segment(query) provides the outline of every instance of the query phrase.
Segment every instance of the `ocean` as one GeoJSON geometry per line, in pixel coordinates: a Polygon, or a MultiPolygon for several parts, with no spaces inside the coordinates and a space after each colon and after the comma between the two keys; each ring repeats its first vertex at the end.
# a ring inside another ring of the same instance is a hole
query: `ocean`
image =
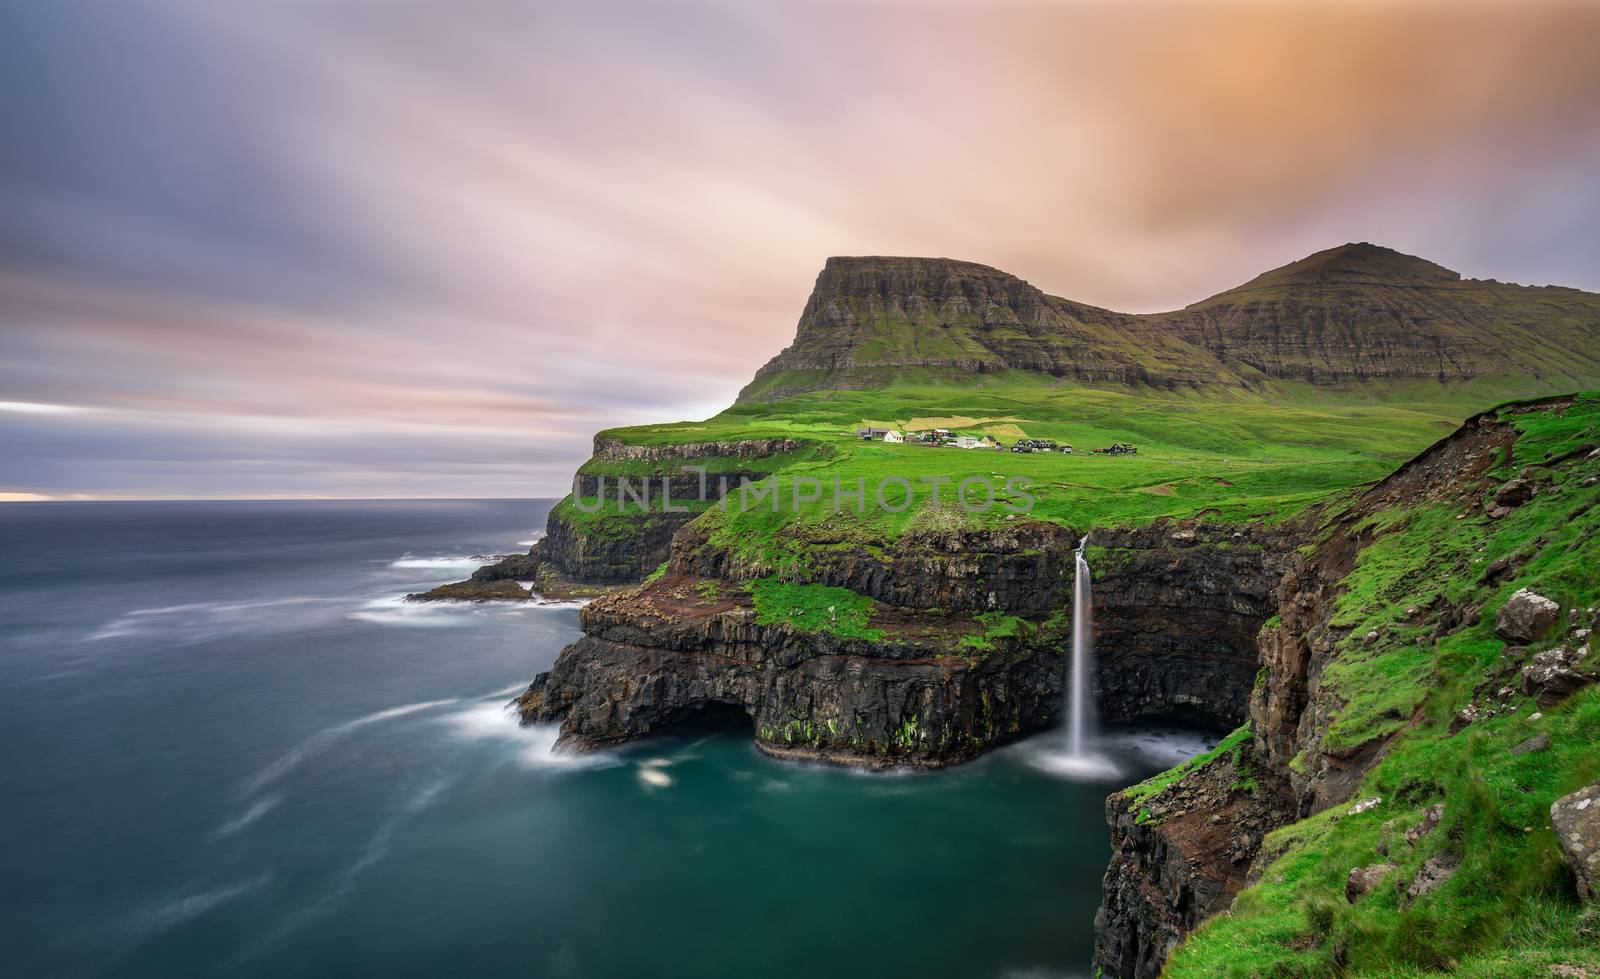
{"type": "Polygon", "coordinates": [[[1121,773],[1069,779],[1052,766],[1064,735],[1052,731],[943,772],[877,773],[769,760],[736,728],[674,730],[621,749],[579,756],[552,753],[554,730],[520,728],[505,705],[579,633],[576,604],[405,605],[403,594],[462,577],[491,556],[525,550],[543,526],[550,501],[450,501],[64,503],[0,505],[0,939],[6,976],[182,976],[884,977],[1085,977],[1108,847],[1102,807],[1107,793],[1215,743],[1197,731],[1128,728],[1105,736],[1121,773]]]}

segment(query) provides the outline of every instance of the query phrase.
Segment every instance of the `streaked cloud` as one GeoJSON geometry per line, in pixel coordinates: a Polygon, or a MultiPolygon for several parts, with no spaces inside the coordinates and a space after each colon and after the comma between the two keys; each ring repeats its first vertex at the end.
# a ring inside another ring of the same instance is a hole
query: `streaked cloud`
{"type": "Polygon", "coordinates": [[[10,493],[143,495],[554,495],[599,427],[710,414],[787,340],[815,273],[829,254],[932,254],[1006,267],[1054,293],[1132,311],[1180,306],[1332,243],[1377,240],[1475,275],[1600,289],[1600,60],[1600,9],[1591,5],[892,3],[502,3],[471,0],[333,0],[224,5],[200,0],[17,0],[0,12],[0,400],[98,410],[75,413],[0,410],[0,487],[10,493]]]}

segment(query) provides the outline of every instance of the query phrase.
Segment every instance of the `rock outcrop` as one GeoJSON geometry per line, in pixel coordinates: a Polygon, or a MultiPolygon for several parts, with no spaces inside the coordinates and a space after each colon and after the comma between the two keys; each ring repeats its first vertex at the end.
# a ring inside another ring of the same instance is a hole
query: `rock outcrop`
{"type": "Polygon", "coordinates": [[[1114,721],[1160,718],[1184,720],[1223,729],[1235,727],[1247,718],[1250,693],[1260,666],[1255,636],[1277,607],[1276,587],[1299,537],[1295,524],[1283,527],[1214,525],[1185,521],[1135,529],[1092,532],[1098,692],[1103,718],[1114,721]]]}
{"type": "Polygon", "coordinates": [[[1236,751],[1224,753],[1152,796],[1142,798],[1132,792],[1114,794],[1107,800],[1107,819],[1112,831],[1113,855],[1104,879],[1104,898],[1095,920],[1095,966],[1107,977],[1156,977],[1171,951],[1204,919],[1227,908],[1246,883],[1248,870],[1268,832],[1286,823],[1294,802],[1286,781],[1260,766],[1253,744],[1246,740],[1236,751]]]}
{"type": "Polygon", "coordinates": [[[1559,618],[1560,608],[1557,603],[1527,589],[1520,589],[1507,600],[1496,614],[1495,631],[1499,638],[1514,642],[1527,643],[1540,638],[1554,626],[1559,618]]]}
{"type": "MultiPolygon", "coordinates": [[[[772,572],[758,559],[721,544],[703,521],[676,535],[665,578],[589,606],[582,617],[586,638],[568,648],[522,703],[526,721],[562,723],[564,744],[591,747],[639,737],[716,703],[745,710],[762,747],[853,763],[944,764],[1053,723],[1059,711],[1075,533],[1057,525],[1020,521],[990,529],[914,527],[892,543],[835,539],[827,525],[796,528],[784,543],[808,545],[808,560],[785,571],[786,581],[846,589],[877,603],[871,625],[889,631],[884,641],[868,642],[757,624],[745,585],[772,572]],[[986,650],[969,645],[977,614],[1000,613],[1033,622],[1031,637],[986,650]],[[722,596],[712,602],[692,589],[722,596]]],[[[1190,524],[1095,532],[1094,562],[1105,571],[1096,582],[1097,700],[1109,720],[1178,719],[1231,727],[1244,717],[1257,666],[1252,636],[1271,611],[1272,586],[1294,538],[1279,530],[1190,524]]]]}
{"type": "Polygon", "coordinates": [[[1559,647],[1536,654],[1530,664],[1523,668],[1520,675],[1523,693],[1534,697],[1541,708],[1548,708],[1560,702],[1581,688],[1595,682],[1597,677],[1582,668],[1587,655],[1587,647],[1570,648],[1559,647]]]}
{"type": "Polygon", "coordinates": [[[1563,855],[1574,874],[1579,896],[1586,901],[1600,901],[1600,781],[1555,801],[1551,809],[1552,825],[1559,840],[1563,855]]]}
{"type": "Polygon", "coordinates": [[[938,766],[958,761],[1049,724],[1059,706],[1062,676],[1058,637],[1045,632],[999,643],[980,657],[957,655],[959,638],[969,631],[971,618],[886,608],[872,619],[882,638],[852,638],[760,622],[746,592],[716,588],[716,582],[671,573],[642,587],[597,600],[583,609],[584,638],[564,649],[552,670],[539,676],[517,703],[525,723],[561,723],[561,744],[582,749],[628,740],[712,710],[732,708],[747,716],[758,746],[772,754],[878,767],[892,765],[938,766]]]}

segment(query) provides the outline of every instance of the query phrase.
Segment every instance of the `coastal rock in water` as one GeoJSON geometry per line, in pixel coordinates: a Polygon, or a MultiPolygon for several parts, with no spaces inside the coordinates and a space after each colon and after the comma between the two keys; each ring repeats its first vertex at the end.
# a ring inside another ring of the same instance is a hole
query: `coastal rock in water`
{"type": "Polygon", "coordinates": [[[1060,705],[1061,659],[1055,641],[1002,641],[979,658],[947,655],[972,620],[890,609],[872,619],[883,638],[862,638],[801,631],[784,624],[759,624],[747,593],[732,588],[711,597],[702,580],[670,574],[646,586],[594,601],[581,613],[586,636],[562,651],[551,671],[540,675],[517,703],[524,723],[561,722],[560,743],[582,749],[622,742],[680,722],[718,713],[748,718],[759,747],[770,754],[878,767],[892,765],[937,766],[959,761],[1052,723],[1060,705]]]}
{"type": "MultiPolygon", "coordinates": [[[[1174,547],[1167,527],[1089,531],[1098,552],[1093,568],[1097,658],[1097,699],[1105,720],[1183,719],[1230,728],[1242,722],[1258,668],[1255,635],[1274,609],[1276,583],[1298,538],[1292,528],[1196,524],[1188,546],[1174,547]]],[[[1019,521],[996,529],[913,527],[895,541],[858,544],[826,526],[793,528],[794,544],[812,550],[804,566],[790,571],[797,581],[846,588],[888,605],[969,613],[1002,610],[1013,615],[1044,616],[1071,604],[1073,552],[1081,533],[1036,521],[1019,521]]],[[[674,573],[738,582],[771,573],[714,541],[709,529],[693,524],[674,539],[671,568],[674,573]]]]}
{"type": "Polygon", "coordinates": [[[1557,603],[1524,587],[1513,594],[1495,615],[1495,634],[1503,640],[1526,643],[1532,642],[1546,633],[1556,623],[1561,609],[1557,603]]]}
{"type": "Polygon", "coordinates": [[[1559,840],[1563,856],[1575,874],[1579,896],[1585,901],[1600,901],[1600,781],[1555,801],[1551,808],[1552,825],[1559,840]]]}
{"type": "Polygon", "coordinates": [[[407,601],[527,601],[530,597],[529,591],[515,581],[502,579],[488,582],[473,580],[440,585],[425,593],[407,595],[407,601]]]}

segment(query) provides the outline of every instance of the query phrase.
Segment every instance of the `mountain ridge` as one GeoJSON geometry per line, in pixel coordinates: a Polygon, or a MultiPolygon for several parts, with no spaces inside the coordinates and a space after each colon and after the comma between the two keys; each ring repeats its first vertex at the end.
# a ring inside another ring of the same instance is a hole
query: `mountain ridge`
{"type": "Polygon", "coordinates": [[[1177,310],[1145,314],[1122,313],[1051,295],[1019,277],[980,263],[945,258],[838,256],[827,259],[799,320],[794,342],[765,364],[738,397],[741,403],[776,400],[808,391],[883,387],[910,371],[962,374],[1017,370],[1099,386],[1117,385],[1163,389],[1214,387],[1256,388],[1276,382],[1301,381],[1320,386],[1399,380],[1467,381],[1484,376],[1526,377],[1551,390],[1600,380],[1600,295],[1559,286],[1524,286],[1470,278],[1421,258],[1363,241],[1325,249],[1177,310]]]}

